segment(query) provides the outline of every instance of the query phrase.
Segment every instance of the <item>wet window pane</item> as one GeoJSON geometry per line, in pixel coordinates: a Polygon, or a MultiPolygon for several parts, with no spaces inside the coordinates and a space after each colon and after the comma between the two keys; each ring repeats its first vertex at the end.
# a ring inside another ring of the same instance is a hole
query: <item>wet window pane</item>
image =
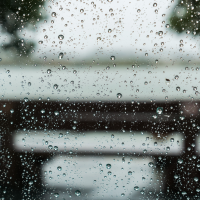
{"type": "Polygon", "coordinates": [[[0,5],[0,81],[1,85],[0,92],[0,199],[91,199],[145,199],[153,200],[190,199],[200,199],[199,175],[200,167],[199,153],[200,149],[199,96],[199,28],[200,5],[198,0],[147,1],[113,0],[90,1],[86,0],[69,1],[65,0],[28,0],[17,1],[9,0],[1,0],[0,5]]]}

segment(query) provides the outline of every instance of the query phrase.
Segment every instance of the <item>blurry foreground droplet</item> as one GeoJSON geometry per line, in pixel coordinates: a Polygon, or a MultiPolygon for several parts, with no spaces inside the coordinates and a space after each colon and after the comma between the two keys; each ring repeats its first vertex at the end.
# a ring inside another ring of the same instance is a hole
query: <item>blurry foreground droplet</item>
{"type": "Polygon", "coordinates": [[[117,93],[117,98],[120,99],[122,98],[122,94],[121,93],[117,93]]]}
{"type": "Polygon", "coordinates": [[[76,190],[75,193],[76,196],[80,196],[81,194],[82,193],[78,190],[76,190]]]}

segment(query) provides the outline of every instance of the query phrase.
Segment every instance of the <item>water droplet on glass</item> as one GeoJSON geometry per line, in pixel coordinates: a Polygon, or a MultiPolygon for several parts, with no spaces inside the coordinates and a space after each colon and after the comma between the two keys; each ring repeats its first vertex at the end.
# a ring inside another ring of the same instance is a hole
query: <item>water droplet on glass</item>
{"type": "Polygon", "coordinates": [[[120,99],[122,98],[122,94],[121,93],[117,93],[117,98],[120,99]]]}
{"type": "Polygon", "coordinates": [[[54,195],[57,199],[59,196],[59,194],[58,193],[54,193],[54,195]]]}
{"type": "Polygon", "coordinates": [[[154,165],[154,163],[153,162],[149,162],[148,166],[151,167],[155,166],[154,165]]]}
{"type": "Polygon", "coordinates": [[[153,7],[157,7],[157,3],[155,3],[154,2],[153,7]]]}
{"type": "Polygon", "coordinates": [[[49,149],[53,149],[53,146],[51,145],[48,146],[49,149]]]}
{"type": "Polygon", "coordinates": [[[181,164],[183,163],[183,160],[182,159],[178,159],[178,163],[181,164]]]}
{"type": "Polygon", "coordinates": [[[62,169],[61,165],[60,167],[59,165],[57,168],[58,171],[61,171],[62,169]]]}
{"type": "Polygon", "coordinates": [[[163,112],[163,108],[162,107],[158,107],[156,110],[157,115],[158,114],[162,114],[163,112]]]}
{"type": "Polygon", "coordinates": [[[10,113],[14,113],[14,109],[12,109],[11,108],[10,113]]]}
{"type": "Polygon", "coordinates": [[[78,190],[76,190],[75,193],[76,196],[80,196],[81,194],[82,193],[78,190]]]}
{"type": "Polygon", "coordinates": [[[112,2],[114,0],[107,0],[108,2],[112,2]]]}
{"type": "Polygon", "coordinates": [[[56,84],[54,84],[53,88],[56,89],[58,89],[58,85],[56,84]]]}
{"type": "Polygon", "coordinates": [[[107,172],[108,175],[112,175],[112,172],[110,171],[107,172]]]}
{"type": "Polygon", "coordinates": [[[56,12],[52,12],[51,16],[54,17],[56,17],[56,12]]]}
{"type": "Polygon", "coordinates": [[[54,146],[54,150],[57,151],[58,150],[58,146],[54,146]]]}
{"type": "Polygon", "coordinates": [[[110,29],[108,29],[108,33],[111,33],[113,31],[110,29]]]}
{"type": "Polygon", "coordinates": [[[157,58],[155,61],[156,65],[158,62],[157,58]]]}
{"type": "Polygon", "coordinates": [[[45,34],[44,39],[48,39],[48,36],[46,35],[45,34]]]}
{"type": "Polygon", "coordinates": [[[24,99],[25,102],[28,102],[29,99],[26,97],[24,99]]]}
{"type": "Polygon", "coordinates": [[[121,193],[121,196],[124,197],[126,195],[123,193],[121,193]]]}
{"type": "Polygon", "coordinates": [[[165,82],[168,86],[170,83],[170,79],[165,79],[165,82]]]}
{"type": "Polygon", "coordinates": [[[80,12],[83,13],[84,11],[84,9],[80,9],[80,12]]]}
{"type": "Polygon", "coordinates": [[[62,59],[64,55],[61,51],[61,54],[60,52],[58,58],[61,59],[62,59]]]}
{"type": "Polygon", "coordinates": [[[44,114],[45,112],[44,108],[43,110],[42,108],[41,113],[44,114]]]}
{"type": "Polygon", "coordinates": [[[48,69],[47,72],[49,75],[51,73],[51,69],[48,69]]]}
{"type": "Polygon", "coordinates": [[[166,147],[166,151],[170,151],[170,147],[166,147]]]}
{"type": "Polygon", "coordinates": [[[64,36],[63,35],[59,35],[58,38],[59,40],[63,40],[64,38],[64,36]]]}
{"type": "Polygon", "coordinates": [[[37,43],[42,44],[43,44],[43,41],[40,41],[37,43]]]}
{"type": "Polygon", "coordinates": [[[137,11],[139,14],[141,10],[139,9],[137,11]]]}
{"type": "Polygon", "coordinates": [[[115,60],[115,56],[111,56],[110,58],[111,60],[115,60]]]}
{"type": "Polygon", "coordinates": [[[194,181],[197,182],[198,182],[199,178],[198,180],[198,177],[194,177],[194,181]]]}
{"type": "Polygon", "coordinates": [[[101,37],[97,37],[97,41],[100,41],[101,39],[101,37]]]}
{"type": "Polygon", "coordinates": [[[165,27],[168,28],[171,26],[168,24],[167,23],[165,27]]]}
{"type": "Polygon", "coordinates": [[[180,87],[176,87],[176,90],[179,91],[180,91],[180,87]]]}
{"type": "Polygon", "coordinates": [[[60,112],[56,111],[55,110],[54,115],[58,116],[60,114],[58,113],[60,112]]]}
{"type": "Polygon", "coordinates": [[[137,187],[136,185],[134,188],[135,191],[138,191],[139,189],[138,185],[137,187]]]}
{"type": "Polygon", "coordinates": [[[128,175],[132,175],[132,171],[130,171],[129,170],[128,175]]]}
{"type": "Polygon", "coordinates": [[[108,169],[111,169],[111,164],[106,164],[106,168],[108,169]]]}

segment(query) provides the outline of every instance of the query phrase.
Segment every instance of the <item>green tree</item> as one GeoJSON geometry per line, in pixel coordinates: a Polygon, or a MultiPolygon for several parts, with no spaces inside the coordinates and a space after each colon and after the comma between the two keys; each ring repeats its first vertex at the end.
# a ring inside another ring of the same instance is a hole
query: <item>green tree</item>
{"type": "Polygon", "coordinates": [[[23,55],[28,55],[34,46],[34,43],[31,41],[26,41],[22,38],[19,37],[19,31],[23,29],[28,27],[33,29],[35,24],[42,19],[43,19],[43,17],[40,13],[40,9],[44,6],[45,0],[0,0],[0,22],[2,29],[2,31],[7,33],[10,37],[11,38],[9,42],[9,43],[4,44],[3,49],[7,50],[9,49],[16,50],[18,54],[23,55]]]}
{"type": "Polygon", "coordinates": [[[198,0],[179,0],[172,13],[170,19],[171,28],[175,30],[177,33],[186,32],[187,34],[191,34],[191,33],[195,35],[199,34],[200,30],[200,1],[198,0]]]}

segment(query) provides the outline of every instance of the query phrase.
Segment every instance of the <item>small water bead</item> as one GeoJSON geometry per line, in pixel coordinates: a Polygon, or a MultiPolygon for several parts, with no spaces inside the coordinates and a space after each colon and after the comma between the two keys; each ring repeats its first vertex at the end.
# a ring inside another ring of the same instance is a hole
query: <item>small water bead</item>
{"type": "Polygon", "coordinates": [[[97,37],[97,41],[100,41],[101,39],[101,37],[97,37]]]}
{"type": "Polygon", "coordinates": [[[57,169],[58,171],[62,171],[62,167],[60,166],[58,166],[57,169]]]}
{"type": "Polygon", "coordinates": [[[28,86],[31,86],[31,82],[28,82],[28,86]]]}
{"type": "Polygon", "coordinates": [[[58,38],[59,40],[63,40],[64,38],[64,36],[63,35],[59,35],[58,38]]]}
{"type": "Polygon", "coordinates": [[[156,110],[156,113],[160,115],[161,114],[163,113],[163,108],[162,107],[158,107],[156,110]]]}
{"type": "Polygon", "coordinates": [[[81,194],[82,193],[78,190],[76,190],[75,193],[76,196],[80,196],[81,194]]]}
{"type": "Polygon", "coordinates": [[[159,31],[158,34],[160,36],[164,35],[163,34],[163,31],[159,31]]]}
{"type": "Polygon", "coordinates": [[[45,141],[45,145],[48,145],[48,141],[45,141]]]}
{"type": "Polygon", "coordinates": [[[43,110],[42,108],[41,113],[44,114],[45,112],[44,108],[43,110]]]}
{"type": "Polygon", "coordinates": [[[183,160],[182,159],[178,159],[178,163],[181,164],[183,163],[183,160]]]}
{"type": "Polygon", "coordinates": [[[121,193],[121,196],[124,197],[126,195],[123,193],[121,193]]]}
{"type": "Polygon", "coordinates": [[[74,72],[72,73],[77,74],[77,71],[75,70],[72,71],[74,72]]]}
{"type": "Polygon", "coordinates": [[[158,62],[157,58],[155,61],[156,65],[158,62]]]}
{"type": "Polygon", "coordinates": [[[146,81],[145,80],[144,85],[148,85],[148,82],[146,81]]]}
{"type": "Polygon", "coordinates": [[[178,80],[179,76],[177,75],[176,74],[175,79],[178,80]]]}
{"type": "Polygon", "coordinates": [[[139,9],[136,11],[139,13],[142,11],[139,9]]]}
{"type": "Polygon", "coordinates": [[[155,3],[154,2],[153,7],[157,7],[157,3],[155,3]]]}
{"type": "Polygon", "coordinates": [[[122,94],[121,93],[117,93],[117,98],[120,99],[122,98],[122,94]]]}
{"type": "Polygon", "coordinates": [[[54,84],[53,88],[56,89],[58,89],[58,85],[56,84],[54,84]]]}
{"type": "Polygon", "coordinates": [[[10,112],[11,114],[14,113],[14,109],[11,109],[10,112]]]}
{"type": "Polygon", "coordinates": [[[84,11],[84,9],[80,9],[80,12],[83,13],[84,11]]]}
{"type": "Polygon", "coordinates": [[[48,39],[48,36],[46,35],[45,34],[44,39],[48,39]]]}
{"type": "Polygon", "coordinates": [[[148,165],[149,167],[153,167],[154,165],[154,163],[153,162],[149,162],[148,165]]]}
{"type": "Polygon", "coordinates": [[[136,89],[137,94],[139,91],[139,89],[136,89]]]}
{"type": "Polygon", "coordinates": [[[58,110],[57,112],[56,110],[54,113],[55,116],[58,116],[59,114],[58,110]]]}
{"type": "Polygon", "coordinates": [[[43,44],[43,40],[42,42],[41,40],[37,43],[42,44],[43,44]]]}
{"type": "Polygon", "coordinates": [[[29,100],[26,96],[24,99],[25,102],[28,102],[29,100]]]}
{"type": "Polygon", "coordinates": [[[51,16],[54,17],[56,17],[56,12],[52,12],[51,16]]]}
{"type": "Polygon", "coordinates": [[[180,87],[176,87],[176,90],[179,91],[180,91],[180,87]]]}
{"type": "Polygon", "coordinates": [[[170,147],[166,147],[166,151],[170,151],[170,147]]]}
{"type": "Polygon", "coordinates": [[[53,195],[57,198],[60,196],[58,195],[60,194],[56,193],[53,195]]]}
{"type": "Polygon", "coordinates": [[[198,180],[198,177],[194,177],[194,181],[197,182],[198,182],[199,178],[198,180]]]}
{"type": "Polygon", "coordinates": [[[109,12],[113,12],[113,9],[111,8],[110,7],[109,12]]]}
{"type": "Polygon", "coordinates": [[[148,53],[145,53],[145,56],[148,56],[148,53]]]}
{"type": "Polygon", "coordinates": [[[108,70],[111,68],[108,66],[105,68],[108,70]]]}
{"type": "Polygon", "coordinates": [[[174,138],[172,138],[171,137],[170,142],[174,142],[174,138]]]}
{"type": "Polygon", "coordinates": [[[174,175],[174,178],[177,179],[179,178],[178,175],[174,175]]]}
{"type": "Polygon", "coordinates": [[[54,146],[54,150],[57,151],[58,150],[58,146],[54,146]]]}
{"type": "Polygon", "coordinates": [[[190,34],[190,30],[188,30],[187,29],[186,34],[190,34]]]}
{"type": "Polygon", "coordinates": [[[112,2],[114,0],[107,0],[108,2],[112,2]]]}
{"type": "Polygon", "coordinates": [[[108,29],[108,33],[111,33],[113,31],[110,29],[108,29]]]}
{"type": "Polygon", "coordinates": [[[60,52],[58,58],[61,59],[62,59],[64,55],[61,51],[61,54],[60,52]]]}
{"type": "Polygon", "coordinates": [[[132,171],[130,171],[129,170],[128,175],[132,175],[132,171]]]}
{"type": "Polygon", "coordinates": [[[48,146],[49,149],[53,149],[53,146],[51,145],[48,146]]]}
{"type": "Polygon", "coordinates": [[[62,138],[63,137],[63,133],[60,133],[59,136],[59,138],[62,138]]]}
{"type": "Polygon", "coordinates": [[[110,58],[111,60],[115,60],[115,56],[111,56],[110,58]]]}
{"type": "Polygon", "coordinates": [[[111,169],[111,164],[106,164],[106,168],[108,169],[111,169]]]}
{"type": "Polygon", "coordinates": [[[107,172],[108,175],[112,175],[112,172],[110,171],[107,172]]]}
{"type": "Polygon", "coordinates": [[[136,185],[134,188],[135,191],[138,191],[139,189],[138,185],[137,187],[136,185]]]}
{"type": "Polygon", "coordinates": [[[168,28],[171,26],[168,24],[166,24],[165,27],[168,28]]]}

